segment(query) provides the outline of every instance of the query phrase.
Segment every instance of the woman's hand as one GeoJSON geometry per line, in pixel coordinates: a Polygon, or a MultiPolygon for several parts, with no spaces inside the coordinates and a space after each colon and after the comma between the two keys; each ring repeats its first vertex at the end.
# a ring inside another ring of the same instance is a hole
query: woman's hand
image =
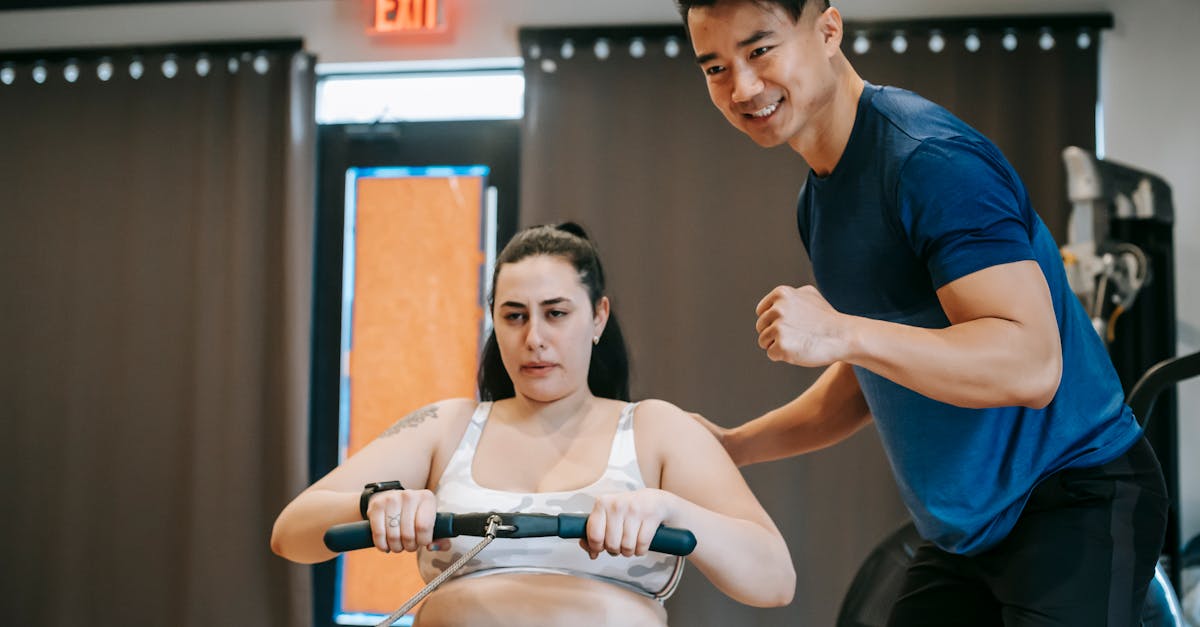
{"type": "Polygon", "coordinates": [[[612,555],[637,556],[645,555],[659,526],[673,515],[677,497],[663,490],[648,488],[643,488],[635,491],[606,494],[597,498],[588,519],[585,536],[580,541],[580,545],[594,560],[602,550],[612,555]]]}
{"type": "Polygon", "coordinates": [[[375,547],[383,552],[415,551],[420,547],[434,548],[433,533],[437,510],[437,498],[431,490],[389,490],[372,495],[368,503],[367,512],[375,547]]]}

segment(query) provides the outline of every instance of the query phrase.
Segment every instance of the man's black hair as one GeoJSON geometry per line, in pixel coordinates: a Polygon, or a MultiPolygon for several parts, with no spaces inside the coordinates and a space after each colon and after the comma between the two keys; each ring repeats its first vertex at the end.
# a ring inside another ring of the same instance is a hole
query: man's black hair
{"type": "MultiPolygon", "coordinates": [[[[793,21],[798,21],[809,0],[748,0],[760,5],[776,5],[785,10],[791,17],[793,21]]],[[[686,26],[688,13],[692,8],[713,6],[722,0],[675,0],[681,16],[686,26]]],[[[821,2],[824,8],[830,8],[829,0],[811,0],[821,2]]]]}

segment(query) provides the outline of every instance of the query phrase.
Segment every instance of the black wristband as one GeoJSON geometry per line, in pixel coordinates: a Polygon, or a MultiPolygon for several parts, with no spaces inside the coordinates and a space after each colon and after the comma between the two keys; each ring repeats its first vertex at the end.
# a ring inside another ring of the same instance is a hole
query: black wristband
{"type": "Polygon", "coordinates": [[[372,495],[379,492],[391,490],[403,490],[404,488],[399,480],[376,482],[366,484],[360,496],[360,512],[362,519],[367,520],[367,510],[369,502],[372,495]]]}

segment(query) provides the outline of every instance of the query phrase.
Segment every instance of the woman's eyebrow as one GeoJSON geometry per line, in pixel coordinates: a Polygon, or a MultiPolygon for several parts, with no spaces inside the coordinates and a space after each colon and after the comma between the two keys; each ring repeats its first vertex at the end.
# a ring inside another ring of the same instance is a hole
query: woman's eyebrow
{"type": "MultiPolygon", "coordinates": [[[[566,297],[556,297],[542,300],[539,304],[543,306],[551,306],[563,303],[571,303],[570,299],[566,297]]],[[[526,305],[523,303],[515,301],[506,301],[500,304],[501,307],[505,307],[525,309],[526,305]]]]}

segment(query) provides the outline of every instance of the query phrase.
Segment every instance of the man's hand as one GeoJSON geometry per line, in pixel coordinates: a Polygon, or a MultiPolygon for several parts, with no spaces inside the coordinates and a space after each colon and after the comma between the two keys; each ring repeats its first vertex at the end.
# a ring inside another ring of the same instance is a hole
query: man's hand
{"type": "Polygon", "coordinates": [[[756,328],[759,334],[759,346],[767,351],[768,357],[774,361],[784,361],[793,365],[811,367],[825,366],[844,359],[846,348],[844,316],[836,311],[812,285],[797,288],[782,286],[777,287],[761,300],[756,309],[758,317],[756,328]]]}
{"type": "Polygon", "coordinates": [[[716,424],[709,420],[699,413],[691,412],[687,413],[697,422],[704,427],[714,436],[737,466],[742,466],[746,463],[741,457],[742,451],[738,443],[739,440],[735,428],[726,428],[716,424]]]}
{"type": "Polygon", "coordinates": [[[688,412],[691,417],[703,426],[716,437],[716,438],[723,446],[726,445],[728,435],[731,430],[720,426],[712,422],[699,413],[692,412],[688,412]]]}

